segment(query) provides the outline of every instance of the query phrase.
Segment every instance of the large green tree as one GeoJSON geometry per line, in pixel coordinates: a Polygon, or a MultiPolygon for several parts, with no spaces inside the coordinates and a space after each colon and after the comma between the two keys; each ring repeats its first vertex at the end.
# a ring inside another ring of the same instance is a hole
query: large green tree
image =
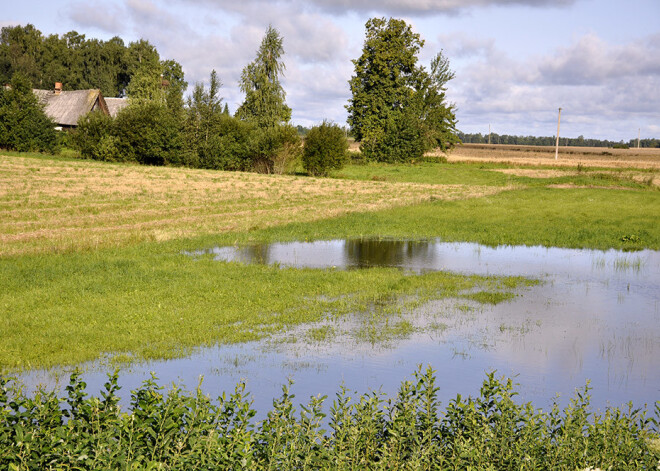
{"type": "Polygon", "coordinates": [[[447,82],[453,78],[448,61],[441,52],[433,59],[430,70],[418,64],[418,56],[425,42],[405,21],[399,19],[371,18],[366,24],[366,37],[361,57],[353,61],[356,74],[349,80],[352,96],[347,106],[349,123],[352,133],[361,144],[361,150],[369,158],[382,161],[411,161],[420,157],[427,151],[436,147],[445,149],[457,142],[455,108],[447,103],[445,94],[447,82]]]}
{"type": "Polygon", "coordinates": [[[246,121],[252,122],[259,127],[274,127],[288,122],[291,117],[291,110],[285,103],[285,93],[279,79],[285,69],[285,64],[281,59],[284,53],[283,40],[278,31],[270,25],[258,50],[256,59],[244,68],[241,75],[240,88],[245,94],[245,100],[236,113],[237,117],[246,121]]]}

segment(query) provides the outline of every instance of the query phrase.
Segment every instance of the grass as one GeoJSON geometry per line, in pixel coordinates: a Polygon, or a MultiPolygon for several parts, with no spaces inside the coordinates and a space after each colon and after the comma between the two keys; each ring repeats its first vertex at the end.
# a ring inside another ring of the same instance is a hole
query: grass
{"type": "MultiPolygon", "coordinates": [[[[415,276],[392,268],[354,271],[297,270],[214,262],[208,257],[193,259],[182,251],[237,243],[365,237],[467,241],[492,245],[515,244],[631,250],[660,247],[659,192],[645,185],[618,191],[606,188],[547,188],[548,180],[499,172],[501,164],[476,165],[425,163],[418,166],[352,166],[343,170],[345,179],[321,179],[114,164],[38,156],[0,156],[0,333],[0,368],[5,370],[68,365],[108,356],[120,359],[182,356],[197,346],[256,339],[292,326],[350,312],[365,311],[381,300],[434,299],[482,290],[495,301],[499,292],[526,284],[520,279],[491,279],[436,273],[415,276]],[[375,171],[386,181],[371,180],[375,171]]],[[[405,335],[409,327],[396,324],[385,329],[392,335],[405,335]]],[[[320,340],[332,332],[312,332],[320,340]]]]}
{"type": "Polygon", "coordinates": [[[566,147],[560,146],[558,157],[555,161],[555,149],[551,146],[484,145],[479,144],[465,144],[454,149],[446,158],[451,162],[506,162],[514,165],[533,166],[542,165],[556,167],[575,167],[579,165],[585,168],[592,167],[627,168],[660,170],[660,165],[658,159],[660,155],[660,149],[656,148],[628,149],[611,149],[588,147],[566,147]]]}
{"type": "Polygon", "coordinates": [[[560,169],[548,166],[535,166],[531,168],[517,166],[513,168],[509,164],[494,162],[471,162],[449,163],[425,161],[420,163],[395,165],[372,163],[364,165],[352,165],[333,173],[333,178],[388,182],[411,182],[429,184],[464,184],[484,186],[513,187],[529,186],[568,185],[583,187],[610,187],[636,189],[658,189],[652,182],[660,176],[660,171],[649,169],[637,169],[577,167],[570,169],[560,169]]]}
{"type": "MultiPolygon", "coordinates": [[[[14,370],[77,364],[108,355],[123,358],[165,358],[181,356],[198,346],[257,339],[302,323],[317,322],[328,316],[338,317],[350,313],[363,311],[383,299],[436,299],[460,294],[463,290],[508,288],[528,284],[525,279],[474,277],[438,272],[415,276],[397,269],[376,269],[347,271],[281,268],[270,266],[217,262],[208,257],[195,258],[181,254],[175,243],[163,244],[144,244],[135,247],[69,254],[24,256],[0,261],[0,301],[4,314],[0,319],[3,341],[0,345],[0,369],[14,370]]],[[[318,332],[314,335],[320,340],[327,332],[318,332]]]]}
{"type": "Polygon", "coordinates": [[[434,185],[404,182],[359,182],[312,178],[143,166],[38,157],[16,157],[0,156],[0,257],[34,253],[73,252],[108,247],[126,246],[145,241],[173,240],[211,234],[249,231],[295,221],[312,221],[354,212],[362,212],[414,204],[424,201],[475,197],[498,192],[501,188],[472,185],[434,185]]]}
{"type": "MultiPolygon", "coordinates": [[[[257,241],[330,239],[352,237],[414,238],[418,239],[439,238],[445,241],[468,241],[492,246],[505,245],[539,245],[552,247],[635,250],[646,248],[660,250],[660,219],[655,208],[660,207],[660,191],[615,191],[604,189],[560,189],[536,187],[503,192],[491,196],[446,202],[438,201],[368,213],[352,214],[308,224],[294,223],[266,229],[262,231],[237,235],[235,239],[238,243],[257,241]]],[[[193,241],[191,245],[213,246],[216,239],[210,237],[193,241]]]]}

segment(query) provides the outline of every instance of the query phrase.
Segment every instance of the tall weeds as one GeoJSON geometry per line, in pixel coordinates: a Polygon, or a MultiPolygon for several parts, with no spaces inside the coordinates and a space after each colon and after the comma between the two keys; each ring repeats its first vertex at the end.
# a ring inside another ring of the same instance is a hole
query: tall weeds
{"type": "Polygon", "coordinates": [[[600,415],[590,411],[588,386],[578,392],[569,405],[562,409],[556,404],[548,413],[534,408],[531,404],[518,404],[511,380],[497,378],[491,372],[484,381],[478,398],[457,396],[443,410],[437,398],[438,387],[433,369],[418,369],[412,381],[403,381],[397,395],[389,399],[377,391],[355,396],[344,387],[338,391],[326,417],[324,410],[325,396],[312,397],[306,405],[297,406],[288,383],[264,420],[258,422],[244,383],[239,383],[232,394],[212,400],[201,392],[187,393],[176,388],[166,391],[152,378],[132,393],[129,409],[124,413],[119,407],[117,375],[111,375],[99,397],[87,397],[84,382],[74,372],[64,398],[42,390],[28,397],[14,381],[0,377],[0,468],[13,470],[88,469],[437,469],[522,470],[599,468],[604,469],[658,469],[660,452],[650,444],[657,440],[660,403],[655,404],[655,418],[647,417],[647,411],[630,407],[625,410],[610,408],[600,415]]]}

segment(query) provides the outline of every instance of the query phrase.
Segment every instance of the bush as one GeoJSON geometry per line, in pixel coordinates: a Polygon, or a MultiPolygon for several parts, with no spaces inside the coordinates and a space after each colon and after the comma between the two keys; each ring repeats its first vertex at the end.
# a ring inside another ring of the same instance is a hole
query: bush
{"type": "Polygon", "coordinates": [[[208,140],[199,142],[195,151],[199,157],[198,167],[203,168],[223,170],[250,170],[252,166],[252,158],[251,138],[255,129],[253,125],[228,115],[222,115],[213,125],[208,140]]]}
{"type": "Polygon", "coordinates": [[[425,137],[419,124],[413,115],[414,110],[407,109],[403,112],[391,118],[383,128],[376,128],[366,133],[359,148],[367,160],[389,163],[418,162],[424,155],[426,148],[425,137]]]}
{"type": "Polygon", "coordinates": [[[457,396],[441,411],[435,374],[429,367],[426,371],[417,370],[412,381],[403,381],[396,396],[387,399],[378,391],[355,396],[345,388],[338,391],[326,417],[323,411],[326,397],[313,397],[299,410],[288,387],[284,385],[281,397],[273,401],[273,408],[258,422],[244,383],[238,384],[232,394],[223,394],[214,401],[199,390],[192,394],[173,387],[168,393],[151,379],[132,392],[128,410],[119,407],[117,374],[110,376],[99,397],[88,397],[78,373],[73,373],[64,398],[43,390],[28,398],[20,386],[0,376],[0,468],[9,470],[78,469],[474,469],[484,470],[593,469],[657,469],[660,452],[650,441],[657,438],[657,417],[647,417],[645,410],[608,408],[603,414],[592,412],[586,387],[563,410],[556,404],[546,413],[528,404],[518,404],[511,380],[500,380],[488,373],[477,398],[457,396]]]}
{"type": "Polygon", "coordinates": [[[91,112],[79,119],[77,129],[72,133],[74,144],[79,151],[82,157],[96,160],[111,161],[118,161],[123,160],[118,149],[118,140],[114,134],[114,119],[100,112],[91,112]]]}
{"type": "Polygon", "coordinates": [[[315,126],[308,132],[305,140],[302,158],[303,167],[310,175],[319,176],[326,176],[331,169],[340,169],[345,163],[348,157],[348,143],[344,132],[338,125],[329,123],[324,121],[321,125],[315,126]]]}
{"type": "Polygon", "coordinates": [[[42,106],[32,91],[29,81],[20,74],[15,74],[12,79],[10,87],[6,88],[0,85],[0,148],[4,148],[23,152],[34,151],[55,152],[57,148],[57,135],[55,129],[55,123],[46,115],[42,106]]]}
{"type": "Polygon", "coordinates": [[[143,103],[133,103],[119,113],[115,121],[115,134],[118,139],[116,145],[122,160],[133,161],[143,164],[154,165],[182,164],[182,157],[181,153],[183,141],[180,129],[180,122],[176,115],[163,104],[155,102],[147,102],[143,103]]]}
{"type": "Polygon", "coordinates": [[[290,125],[284,125],[275,127],[257,128],[251,133],[251,170],[261,173],[290,173],[294,171],[301,157],[301,139],[298,134],[296,128],[290,125]]]}

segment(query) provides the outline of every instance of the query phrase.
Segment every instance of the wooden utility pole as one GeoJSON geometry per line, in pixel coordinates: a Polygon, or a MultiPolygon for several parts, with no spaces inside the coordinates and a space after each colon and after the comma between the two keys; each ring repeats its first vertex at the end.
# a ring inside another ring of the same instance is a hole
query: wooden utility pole
{"type": "Polygon", "coordinates": [[[488,141],[489,146],[491,143],[491,126],[489,123],[489,128],[488,141]]]}
{"type": "Polygon", "coordinates": [[[638,131],[638,143],[637,147],[639,150],[640,146],[641,129],[641,128],[639,128],[638,131]]]}
{"type": "Polygon", "coordinates": [[[561,112],[562,108],[560,106],[558,116],[558,123],[556,141],[556,145],[555,160],[558,160],[559,139],[560,126],[560,122],[561,112]]]}

